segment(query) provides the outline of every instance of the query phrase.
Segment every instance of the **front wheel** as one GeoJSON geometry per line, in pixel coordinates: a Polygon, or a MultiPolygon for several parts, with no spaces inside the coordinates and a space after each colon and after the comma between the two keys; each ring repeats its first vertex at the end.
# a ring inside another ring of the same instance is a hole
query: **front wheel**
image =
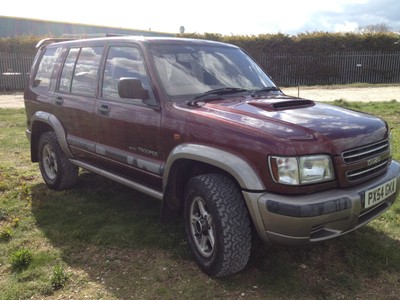
{"type": "Polygon", "coordinates": [[[197,176],[189,180],[186,188],[184,213],[186,233],[191,250],[197,263],[202,270],[210,276],[219,277],[233,274],[242,270],[247,264],[250,255],[251,243],[251,232],[250,223],[247,210],[241,192],[233,181],[226,176],[219,174],[208,174],[197,176]]]}
{"type": "Polygon", "coordinates": [[[46,132],[40,136],[38,147],[39,159],[39,166],[43,178],[48,187],[55,190],[65,189],[73,186],[77,181],[79,168],[71,163],[62,150],[59,144],[55,132],[46,132]]]}

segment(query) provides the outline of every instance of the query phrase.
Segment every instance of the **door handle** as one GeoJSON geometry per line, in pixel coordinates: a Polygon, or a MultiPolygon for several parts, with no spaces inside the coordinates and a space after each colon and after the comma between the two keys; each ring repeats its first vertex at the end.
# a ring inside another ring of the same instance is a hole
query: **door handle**
{"type": "Polygon", "coordinates": [[[63,98],[64,97],[58,96],[55,98],[55,102],[56,104],[61,106],[62,104],[63,106],[63,98]]]}
{"type": "Polygon", "coordinates": [[[103,105],[105,104],[101,105],[100,106],[98,109],[98,110],[100,114],[108,116],[110,113],[110,109],[108,105],[103,105]]]}

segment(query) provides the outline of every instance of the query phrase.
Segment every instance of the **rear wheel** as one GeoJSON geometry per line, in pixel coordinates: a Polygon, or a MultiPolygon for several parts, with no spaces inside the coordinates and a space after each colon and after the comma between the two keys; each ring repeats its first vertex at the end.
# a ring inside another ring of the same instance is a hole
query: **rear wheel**
{"type": "Polygon", "coordinates": [[[39,160],[39,166],[43,178],[48,187],[55,190],[65,189],[73,186],[77,180],[79,168],[71,163],[62,150],[59,144],[55,132],[47,132],[41,135],[38,146],[39,160]]]}
{"type": "Polygon", "coordinates": [[[184,213],[185,215],[185,227],[188,240],[191,250],[198,265],[208,276],[219,277],[229,275],[241,271],[246,265],[250,256],[251,242],[251,232],[250,223],[242,194],[234,182],[226,176],[219,174],[208,174],[195,177],[189,180],[186,188],[184,213]]]}

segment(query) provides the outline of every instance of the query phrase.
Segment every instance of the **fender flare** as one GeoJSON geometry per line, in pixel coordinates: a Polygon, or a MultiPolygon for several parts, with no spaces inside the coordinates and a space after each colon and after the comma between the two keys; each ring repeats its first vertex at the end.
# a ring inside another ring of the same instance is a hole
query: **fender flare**
{"type": "Polygon", "coordinates": [[[43,122],[47,124],[51,127],[52,127],[57,137],[59,143],[63,151],[69,158],[73,158],[74,156],[68,146],[66,133],[62,124],[59,119],[52,114],[46,112],[40,111],[38,111],[32,116],[31,121],[31,132],[33,128],[36,121],[37,122],[43,122]]]}
{"type": "Polygon", "coordinates": [[[266,189],[261,179],[254,171],[248,162],[238,156],[223,150],[204,145],[184,143],[177,146],[173,149],[167,159],[164,171],[163,184],[163,190],[166,191],[169,175],[175,161],[182,159],[197,161],[205,163],[219,168],[225,171],[235,178],[242,189],[258,191],[264,191],[266,189]]]}

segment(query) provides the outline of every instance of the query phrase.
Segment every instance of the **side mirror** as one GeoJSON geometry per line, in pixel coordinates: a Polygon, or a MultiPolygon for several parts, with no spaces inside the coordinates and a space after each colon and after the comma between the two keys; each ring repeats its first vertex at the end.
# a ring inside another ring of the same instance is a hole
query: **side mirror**
{"type": "Polygon", "coordinates": [[[120,78],[119,82],[118,83],[118,93],[121,98],[125,98],[138,99],[145,100],[149,98],[148,90],[144,89],[140,80],[136,78],[128,78],[124,77],[126,78],[120,78]]]}

